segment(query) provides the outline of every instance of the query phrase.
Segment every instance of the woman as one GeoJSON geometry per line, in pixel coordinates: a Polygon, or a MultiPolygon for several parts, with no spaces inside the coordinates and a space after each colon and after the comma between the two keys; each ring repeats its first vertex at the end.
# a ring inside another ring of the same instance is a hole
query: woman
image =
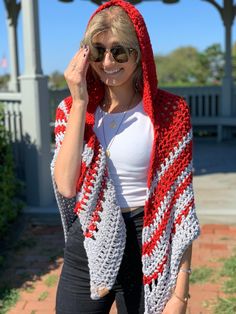
{"type": "Polygon", "coordinates": [[[53,182],[64,228],[66,242],[64,262],[57,293],[56,314],[89,313],[108,313],[115,299],[118,313],[166,313],[185,314],[187,305],[192,242],[199,234],[199,225],[195,210],[192,183],[192,132],[188,107],[182,98],[158,89],[154,59],[148,33],[141,14],[130,4],[122,0],[112,0],[99,7],[90,20],[80,49],[74,57],[65,72],[65,76],[71,95],[60,104],[57,110],[55,130],[56,140],[56,150],[52,165],[53,182]]]}

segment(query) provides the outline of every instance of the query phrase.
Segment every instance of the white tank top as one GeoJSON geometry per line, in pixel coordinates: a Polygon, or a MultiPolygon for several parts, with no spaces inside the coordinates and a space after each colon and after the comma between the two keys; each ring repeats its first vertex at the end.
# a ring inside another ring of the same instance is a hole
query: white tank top
{"type": "Polygon", "coordinates": [[[104,149],[109,148],[110,153],[110,157],[107,157],[107,162],[109,174],[113,181],[119,206],[122,208],[143,206],[145,202],[147,190],[147,178],[150,160],[154,134],[153,133],[153,127],[150,119],[144,111],[142,100],[138,105],[125,113],[106,113],[98,105],[95,115],[95,120],[94,131],[104,149]]]}

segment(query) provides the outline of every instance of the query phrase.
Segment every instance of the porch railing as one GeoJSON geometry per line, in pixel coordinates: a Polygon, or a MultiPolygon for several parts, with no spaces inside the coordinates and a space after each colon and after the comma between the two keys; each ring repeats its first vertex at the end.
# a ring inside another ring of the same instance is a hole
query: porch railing
{"type": "Polygon", "coordinates": [[[18,177],[23,180],[25,179],[24,168],[24,158],[23,135],[22,119],[21,104],[21,93],[0,93],[0,104],[3,108],[4,112],[4,124],[7,131],[9,132],[10,140],[12,144],[13,151],[15,163],[16,172],[18,177]]]}

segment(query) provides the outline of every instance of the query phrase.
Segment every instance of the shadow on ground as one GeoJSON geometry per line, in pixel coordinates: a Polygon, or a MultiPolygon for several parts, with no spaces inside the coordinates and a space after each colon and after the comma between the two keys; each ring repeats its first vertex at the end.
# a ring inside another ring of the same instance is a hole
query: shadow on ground
{"type": "Polygon", "coordinates": [[[194,139],[193,148],[193,157],[194,175],[202,175],[218,173],[229,173],[236,172],[236,139],[224,141],[219,144],[216,139],[194,139]]]}
{"type": "Polygon", "coordinates": [[[0,253],[1,257],[0,274],[1,278],[0,283],[0,300],[4,291],[11,289],[19,289],[17,288],[29,289],[33,287],[34,282],[44,275],[57,268],[62,264],[64,241],[62,227],[58,217],[44,220],[37,218],[37,216],[21,214],[18,218],[13,227],[5,239],[0,244],[1,249],[0,253]]]}

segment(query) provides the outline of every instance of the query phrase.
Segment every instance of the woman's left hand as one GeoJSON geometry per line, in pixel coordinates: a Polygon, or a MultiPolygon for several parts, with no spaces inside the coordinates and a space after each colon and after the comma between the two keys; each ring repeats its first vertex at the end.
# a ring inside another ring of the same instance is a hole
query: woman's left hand
{"type": "Polygon", "coordinates": [[[187,306],[187,304],[185,304],[173,295],[169,301],[167,303],[162,314],[186,314],[187,306]]]}

